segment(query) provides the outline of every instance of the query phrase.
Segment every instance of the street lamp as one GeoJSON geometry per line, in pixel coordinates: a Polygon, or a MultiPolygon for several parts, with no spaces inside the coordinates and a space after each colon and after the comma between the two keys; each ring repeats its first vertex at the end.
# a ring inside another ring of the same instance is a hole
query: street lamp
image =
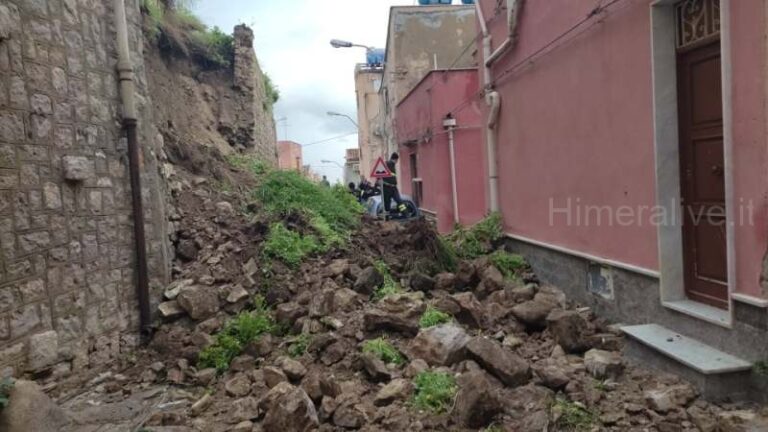
{"type": "Polygon", "coordinates": [[[370,50],[373,48],[365,45],[355,44],[351,42],[337,39],[332,39],[330,42],[331,46],[335,48],[342,48],[361,47],[370,50]]]}
{"type": "Polygon", "coordinates": [[[349,116],[345,114],[340,113],[331,111],[329,111],[328,110],[327,115],[332,116],[336,116],[345,117],[348,119],[359,129],[359,125],[349,116]]]}

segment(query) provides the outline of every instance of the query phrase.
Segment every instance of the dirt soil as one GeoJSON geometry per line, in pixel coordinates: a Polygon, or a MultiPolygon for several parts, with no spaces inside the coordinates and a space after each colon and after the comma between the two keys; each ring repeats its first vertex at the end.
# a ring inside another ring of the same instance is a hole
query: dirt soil
{"type": "Polygon", "coordinates": [[[174,286],[200,286],[216,293],[219,301],[215,312],[197,321],[184,312],[173,314],[160,324],[149,346],[117,369],[98,376],[86,386],[86,392],[62,394],[59,401],[73,419],[72,431],[340,431],[344,430],[389,431],[740,431],[764,421],[759,414],[740,406],[718,406],[699,399],[694,388],[676,377],[634,367],[621,358],[622,338],[617,330],[595,318],[588,309],[569,303],[559,288],[540,285],[529,271],[513,281],[503,280],[486,258],[460,264],[455,274],[438,272],[434,256],[436,234],[426,222],[386,223],[365,219],[347,247],[310,259],[294,270],[278,264],[262,269],[259,246],[266,233],[266,222],[243,215],[244,196],[254,179],[214,157],[214,170],[237,187],[225,192],[211,180],[195,176],[194,156],[180,159],[174,192],[178,230],[174,286]],[[196,368],[198,352],[213,342],[213,337],[233,315],[249,307],[255,293],[262,293],[288,334],[264,336],[247,347],[224,374],[196,368]],[[443,412],[424,411],[413,404],[415,375],[424,370],[443,371],[455,377],[459,391],[443,412]],[[375,301],[369,292],[380,284],[372,267],[377,260],[384,260],[406,291],[375,301]],[[383,336],[407,359],[402,365],[387,364],[361,351],[364,341],[383,336]],[[454,323],[420,330],[418,321],[428,304],[454,315],[454,323]],[[306,352],[292,359],[287,352],[300,333],[310,334],[306,352]]]}

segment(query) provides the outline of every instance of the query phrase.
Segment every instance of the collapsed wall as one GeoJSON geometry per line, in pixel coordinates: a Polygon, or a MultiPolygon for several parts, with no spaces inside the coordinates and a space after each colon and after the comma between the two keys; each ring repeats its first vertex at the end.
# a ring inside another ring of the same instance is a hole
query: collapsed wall
{"type": "MultiPolygon", "coordinates": [[[[126,139],[121,124],[113,2],[86,0],[9,0],[0,5],[0,375],[63,376],[107,364],[139,344],[134,241],[126,139]]],[[[186,153],[199,146],[222,152],[237,150],[255,151],[271,164],[276,160],[274,122],[261,104],[265,97],[261,75],[251,47],[238,49],[241,65],[250,60],[252,87],[247,88],[248,73],[242,70],[239,86],[232,69],[202,73],[188,60],[183,73],[145,44],[139,0],[126,0],[130,48],[135,73],[143,199],[150,277],[150,298],[155,304],[171,276],[173,224],[166,215],[173,212],[168,178],[175,149],[186,153]],[[211,124],[197,124],[196,110],[207,108],[211,113],[211,124]],[[166,98],[170,91],[186,95],[180,98],[166,98]],[[177,140],[169,150],[169,136],[177,140]],[[170,129],[184,133],[167,134],[170,129]],[[166,85],[167,93],[157,90],[166,85]]],[[[197,175],[206,175],[204,160],[197,175]]]]}

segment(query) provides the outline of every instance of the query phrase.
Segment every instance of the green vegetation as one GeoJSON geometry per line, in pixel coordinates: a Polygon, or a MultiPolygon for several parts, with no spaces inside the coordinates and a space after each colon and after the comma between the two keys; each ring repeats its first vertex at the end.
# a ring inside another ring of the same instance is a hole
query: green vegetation
{"type": "Polygon", "coordinates": [[[141,7],[144,17],[144,26],[145,32],[151,41],[158,44],[162,48],[174,50],[196,60],[206,67],[215,69],[230,67],[234,58],[234,38],[217,27],[210,29],[197,17],[192,13],[189,2],[181,2],[172,9],[168,9],[161,0],[142,0],[141,7]]]}
{"type": "Polygon", "coordinates": [[[233,153],[227,156],[227,160],[231,166],[241,169],[246,170],[255,176],[260,176],[266,174],[271,168],[269,164],[252,154],[233,153]]]}
{"type": "Polygon", "coordinates": [[[458,390],[455,379],[451,374],[438,372],[425,371],[418,374],[414,379],[415,393],[413,400],[413,404],[416,408],[437,413],[445,412],[451,405],[458,390]]]}
{"type": "Polygon", "coordinates": [[[11,377],[7,377],[0,380],[0,411],[6,407],[7,407],[10,402],[10,393],[14,385],[14,381],[11,377]]]}
{"type": "Polygon", "coordinates": [[[263,250],[266,256],[279,259],[291,267],[297,267],[303,260],[307,256],[321,249],[321,246],[317,238],[313,235],[303,235],[297,232],[291,231],[281,222],[276,222],[271,225],[269,231],[263,250]]]}
{"type": "Polygon", "coordinates": [[[491,249],[493,242],[499,239],[503,236],[502,221],[500,213],[493,213],[470,228],[459,226],[451,233],[446,236],[447,240],[457,256],[464,259],[473,259],[488,253],[491,249]]]}
{"type": "Polygon", "coordinates": [[[294,358],[302,356],[306,351],[311,341],[311,336],[306,333],[302,333],[293,339],[288,349],[288,354],[294,358]]]}
{"type": "Polygon", "coordinates": [[[502,273],[505,279],[517,279],[519,271],[527,267],[527,264],[524,258],[520,255],[516,254],[512,254],[503,250],[498,250],[489,255],[489,259],[494,266],[502,273]]]}
{"type": "Polygon", "coordinates": [[[267,100],[265,101],[264,110],[271,111],[273,107],[278,101],[280,97],[280,93],[278,88],[273,84],[271,77],[267,74],[263,72],[264,78],[264,89],[266,94],[267,100]]]}
{"type": "Polygon", "coordinates": [[[396,294],[402,292],[403,290],[399,283],[394,278],[387,264],[381,260],[377,260],[374,264],[374,266],[379,273],[383,276],[384,282],[381,287],[377,289],[374,295],[375,300],[381,299],[389,295],[396,294]]]}
{"type": "Polygon", "coordinates": [[[559,430],[573,432],[583,432],[590,431],[597,422],[597,415],[585,408],[581,405],[562,398],[557,398],[554,405],[553,409],[558,417],[556,424],[559,430]]]}
{"type": "Polygon", "coordinates": [[[198,368],[215,368],[220,374],[227,370],[232,359],[240,354],[245,346],[258,338],[263,334],[275,332],[277,328],[270,311],[266,306],[263,298],[257,296],[254,300],[255,310],[241,312],[238,316],[229,322],[216,336],[215,342],[201,351],[198,357],[198,368]]]}
{"type": "Polygon", "coordinates": [[[429,306],[424,313],[420,319],[419,324],[421,328],[427,328],[435,326],[441,324],[446,323],[451,321],[452,319],[451,315],[448,314],[437,309],[432,306],[429,306]]]}
{"type": "Polygon", "coordinates": [[[756,373],[761,376],[768,376],[768,361],[764,360],[762,360],[755,363],[754,362],[753,368],[755,372],[756,373]]]}
{"type": "Polygon", "coordinates": [[[382,337],[375,339],[366,341],[363,345],[362,353],[369,353],[373,354],[387,364],[392,363],[398,365],[402,365],[405,361],[405,359],[401,353],[388,341],[382,337]]]}
{"type": "Polygon", "coordinates": [[[300,233],[291,231],[281,223],[272,224],[264,250],[267,257],[277,258],[289,265],[296,266],[307,256],[317,252],[323,253],[333,247],[343,246],[348,240],[352,231],[359,225],[359,216],[362,212],[362,206],[342,187],[325,188],[308,180],[295,171],[267,171],[263,178],[260,186],[254,193],[253,198],[261,202],[269,215],[276,219],[284,219],[292,216],[299,215],[306,220],[314,233],[300,233]]]}

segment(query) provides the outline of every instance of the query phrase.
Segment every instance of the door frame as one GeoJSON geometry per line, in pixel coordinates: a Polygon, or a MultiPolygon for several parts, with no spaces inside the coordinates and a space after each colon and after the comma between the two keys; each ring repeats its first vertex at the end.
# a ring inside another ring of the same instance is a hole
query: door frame
{"type": "Polygon", "coordinates": [[[722,310],[687,299],[684,282],[683,241],[680,204],[681,198],[678,109],[676,31],[675,5],[680,0],[655,0],[650,4],[654,124],[654,144],[657,206],[672,218],[657,227],[660,277],[660,301],[666,307],[726,327],[731,327],[733,320],[733,294],[736,290],[735,244],[734,229],[735,201],[733,191],[733,136],[730,14],[731,0],[720,0],[721,28],[720,32],[723,111],[723,139],[724,153],[728,296],[728,310],[722,310]]]}

